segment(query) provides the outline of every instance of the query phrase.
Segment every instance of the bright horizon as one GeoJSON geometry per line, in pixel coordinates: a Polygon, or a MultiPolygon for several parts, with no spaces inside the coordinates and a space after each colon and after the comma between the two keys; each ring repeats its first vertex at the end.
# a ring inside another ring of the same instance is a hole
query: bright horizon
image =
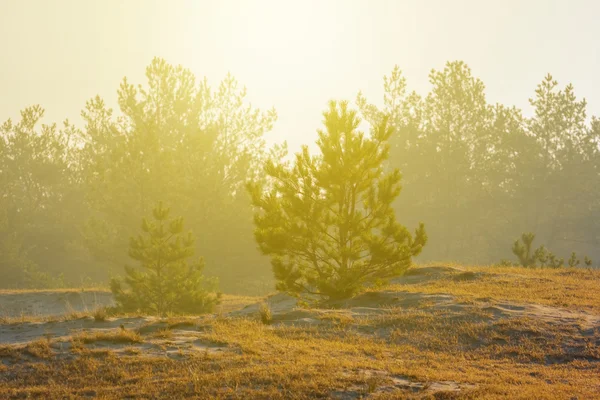
{"type": "Polygon", "coordinates": [[[229,72],[248,89],[248,101],[262,109],[277,108],[278,120],[266,139],[271,143],[287,140],[291,150],[313,142],[322,119],[321,114],[330,99],[354,100],[360,89],[372,103],[380,104],[383,92],[382,79],[397,63],[408,80],[408,88],[424,95],[429,90],[428,77],[430,69],[442,69],[446,61],[464,60],[485,84],[488,102],[515,105],[529,114],[528,98],[532,97],[536,86],[547,73],[551,73],[561,86],[573,83],[578,98],[587,98],[589,115],[600,115],[600,55],[596,38],[600,37],[600,27],[594,22],[600,7],[595,1],[527,1],[486,2],[466,0],[457,2],[433,1],[314,1],[294,2],[272,1],[188,1],[160,2],[128,1],[83,2],[62,0],[53,2],[25,1],[0,3],[0,32],[4,56],[0,68],[0,121],[17,117],[20,110],[32,104],[39,104],[47,111],[43,123],[60,122],[67,118],[81,126],[79,114],[88,99],[100,95],[111,107],[116,108],[116,90],[125,75],[134,84],[145,84],[144,72],[153,57],[160,57],[172,64],[179,64],[193,71],[199,80],[206,76],[213,87],[229,72]]]}

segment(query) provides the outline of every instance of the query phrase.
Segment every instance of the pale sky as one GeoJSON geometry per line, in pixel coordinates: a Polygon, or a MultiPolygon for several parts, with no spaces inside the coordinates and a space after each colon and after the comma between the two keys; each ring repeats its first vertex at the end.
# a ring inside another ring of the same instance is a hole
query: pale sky
{"type": "Polygon", "coordinates": [[[409,88],[425,94],[429,88],[428,73],[432,68],[441,69],[446,61],[463,59],[486,84],[488,101],[516,105],[528,112],[528,99],[547,72],[551,72],[561,85],[572,82],[578,96],[588,99],[590,114],[600,115],[600,0],[504,0],[356,1],[310,0],[230,1],[56,0],[50,1],[0,0],[0,121],[17,116],[20,109],[32,104],[41,104],[46,110],[45,122],[60,122],[67,117],[77,123],[86,100],[98,94],[116,108],[116,90],[124,75],[133,83],[144,83],[144,70],[154,56],[165,58],[168,62],[189,68],[200,78],[205,76],[215,85],[230,71],[248,90],[248,97],[252,104],[265,109],[275,106],[280,117],[270,137],[274,141],[288,140],[293,151],[301,144],[313,142],[329,99],[354,99],[361,89],[369,100],[379,103],[383,94],[382,79],[397,63],[407,76],[409,88]]]}

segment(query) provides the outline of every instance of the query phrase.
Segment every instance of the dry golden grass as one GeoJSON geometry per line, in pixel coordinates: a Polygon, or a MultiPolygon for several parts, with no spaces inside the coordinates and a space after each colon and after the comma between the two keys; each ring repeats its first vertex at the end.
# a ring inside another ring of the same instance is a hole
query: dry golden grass
{"type": "Polygon", "coordinates": [[[106,287],[87,287],[83,288],[68,288],[46,289],[0,289],[0,295],[7,294],[26,294],[31,293],[52,294],[56,293],[60,294],[65,293],[76,293],[95,292],[99,292],[110,293],[110,289],[106,287]]]}
{"type": "Polygon", "coordinates": [[[34,357],[42,359],[49,359],[55,354],[50,345],[50,339],[38,339],[27,344],[24,349],[26,353],[34,357]]]}
{"type": "Polygon", "coordinates": [[[116,330],[89,332],[83,332],[71,337],[73,342],[80,342],[84,344],[88,344],[98,342],[105,342],[123,344],[139,343],[143,342],[141,335],[136,331],[124,329],[114,329],[116,330]]]}
{"type": "Polygon", "coordinates": [[[173,337],[173,333],[172,329],[166,328],[162,329],[160,329],[148,335],[150,338],[163,339],[172,339],[173,337]]]}
{"type": "Polygon", "coordinates": [[[197,327],[200,322],[201,324],[201,319],[197,317],[170,317],[163,321],[166,323],[166,329],[171,329],[192,328],[197,327]]]}
{"type": "Polygon", "coordinates": [[[132,356],[140,355],[141,354],[141,350],[139,348],[133,347],[126,347],[123,351],[124,354],[132,356]]]}
{"type": "Polygon", "coordinates": [[[221,299],[221,304],[217,305],[216,313],[221,314],[227,313],[232,311],[240,309],[249,304],[255,303],[261,301],[262,297],[254,296],[243,296],[224,294],[221,299]]]}
{"type": "Polygon", "coordinates": [[[600,297],[598,293],[600,286],[600,270],[596,269],[574,268],[561,268],[557,269],[490,266],[455,266],[465,271],[479,273],[476,280],[462,280],[457,274],[445,276],[439,279],[413,285],[393,285],[388,288],[414,292],[450,294],[468,299],[493,299],[533,303],[582,310],[586,310],[600,313],[600,297]]]}
{"type": "MultiPolygon", "coordinates": [[[[0,385],[0,398],[187,398],[262,399],[362,398],[385,399],[595,399],[600,391],[600,329],[586,331],[576,323],[556,323],[551,320],[529,316],[501,317],[476,306],[481,298],[536,303],[598,313],[598,272],[559,270],[527,270],[519,268],[466,268],[479,274],[472,281],[456,277],[460,271],[430,281],[394,287],[409,292],[448,293],[458,296],[462,304],[474,304],[472,308],[440,309],[423,303],[408,307],[391,305],[363,315],[352,314],[347,310],[314,311],[314,321],[303,325],[276,323],[265,325],[255,316],[247,318],[210,317],[202,318],[174,318],[154,322],[161,333],[177,339],[182,332],[192,332],[201,345],[197,350],[185,348],[160,356],[145,349],[158,330],[147,329],[146,333],[124,330],[81,333],[72,339],[84,350],[66,357],[55,351],[46,358],[28,356],[26,347],[0,346],[0,385]],[[94,347],[97,342],[113,342],[111,348],[94,347]],[[216,343],[223,351],[208,351],[216,343]]],[[[41,341],[32,346],[43,353],[41,341]]]]}
{"type": "Polygon", "coordinates": [[[369,324],[373,328],[395,325],[397,332],[390,341],[367,337],[355,331],[337,328],[304,329],[291,327],[267,327],[258,321],[242,320],[213,322],[208,340],[226,341],[229,347],[240,350],[219,354],[187,354],[183,360],[152,358],[134,353],[125,358],[114,357],[112,352],[104,350],[71,359],[57,359],[43,363],[19,363],[10,367],[11,378],[0,377],[0,397],[27,396],[42,398],[77,397],[91,391],[102,398],[185,398],[301,398],[329,397],[339,391],[361,395],[372,394],[374,398],[459,398],[480,399],[503,398],[569,398],[574,395],[582,399],[594,398],[598,393],[600,368],[597,353],[594,359],[577,358],[547,363],[545,358],[556,353],[557,339],[547,331],[548,327],[531,321],[516,321],[498,331],[475,324],[449,324],[444,320],[406,316],[412,322],[409,329],[391,316],[369,324]],[[453,381],[471,385],[459,392],[418,393],[394,387],[394,377],[405,377],[416,382],[453,381]],[[364,371],[378,371],[375,376],[364,371]],[[497,335],[506,335],[499,341],[497,335]]]}
{"type": "Polygon", "coordinates": [[[98,319],[100,315],[104,315],[104,321],[108,317],[104,307],[103,307],[90,311],[70,311],[63,315],[30,315],[24,314],[15,317],[5,316],[0,316],[0,324],[13,324],[36,323],[58,322],[62,322],[75,320],[89,318],[93,318],[98,321],[102,321],[102,318],[98,319]]]}
{"type": "MultiPolygon", "coordinates": [[[[101,306],[82,311],[70,310],[63,315],[33,315],[24,313],[18,316],[8,316],[0,314],[0,324],[16,324],[31,323],[60,322],[88,318],[93,318],[100,323],[114,317],[140,317],[140,314],[119,312],[109,307],[101,306]]],[[[263,297],[243,296],[231,295],[223,294],[221,304],[217,306],[216,313],[221,314],[227,313],[242,308],[246,305],[260,301],[263,297]]],[[[19,294],[26,295],[34,293],[52,293],[59,294],[81,292],[80,289],[31,290],[26,288],[21,290],[0,290],[0,294],[19,294]]],[[[197,318],[187,317],[171,317],[170,320],[184,320],[189,321],[194,320],[193,324],[197,324],[197,318]]],[[[106,289],[91,289],[88,291],[101,291],[109,293],[106,289]]]]}
{"type": "Polygon", "coordinates": [[[93,313],[93,317],[96,322],[102,322],[106,321],[108,317],[108,313],[106,307],[101,307],[96,309],[93,313]]]}
{"type": "Polygon", "coordinates": [[[268,325],[272,323],[272,313],[270,307],[265,302],[261,303],[259,307],[259,311],[260,319],[263,324],[268,325]]]}

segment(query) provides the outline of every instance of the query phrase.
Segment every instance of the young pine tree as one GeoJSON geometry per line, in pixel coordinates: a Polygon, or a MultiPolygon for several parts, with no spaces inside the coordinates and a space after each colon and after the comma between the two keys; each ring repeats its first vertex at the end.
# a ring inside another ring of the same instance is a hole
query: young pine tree
{"type": "Polygon", "coordinates": [[[538,261],[542,261],[541,258],[546,258],[546,252],[543,246],[536,250],[533,249],[533,242],[536,236],[532,233],[523,233],[520,239],[517,239],[514,243],[512,249],[513,254],[516,255],[519,260],[520,264],[524,267],[534,267],[538,261]]]}
{"type": "Polygon", "coordinates": [[[397,169],[386,174],[383,163],[388,159],[389,147],[387,140],[393,132],[385,120],[374,129],[369,138],[357,130],[360,121],[355,111],[348,108],[347,101],[337,104],[333,101],[325,115],[325,131],[319,131],[318,145],[322,154],[312,157],[306,147],[296,155],[294,164],[268,161],[265,166],[266,180],[248,185],[255,208],[255,237],[263,253],[271,256],[278,289],[295,295],[310,294],[331,299],[347,298],[354,295],[366,284],[385,280],[399,275],[409,267],[412,257],[420,253],[427,239],[422,223],[413,237],[407,229],[396,221],[391,202],[400,194],[400,174],[397,169]]]}
{"type": "Polygon", "coordinates": [[[126,275],[124,282],[120,279],[112,279],[111,289],[120,308],[125,311],[139,311],[157,315],[174,314],[197,314],[211,311],[220,299],[220,293],[215,292],[216,282],[206,280],[203,275],[204,264],[202,259],[189,265],[188,260],[194,254],[194,239],[191,233],[183,234],[183,218],[169,219],[169,209],[164,207],[161,201],[153,211],[154,221],[143,220],[142,226],[143,234],[130,238],[129,256],[140,263],[140,268],[125,266],[126,275]],[[123,283],[130,288],[124,290],[123,283]]]}

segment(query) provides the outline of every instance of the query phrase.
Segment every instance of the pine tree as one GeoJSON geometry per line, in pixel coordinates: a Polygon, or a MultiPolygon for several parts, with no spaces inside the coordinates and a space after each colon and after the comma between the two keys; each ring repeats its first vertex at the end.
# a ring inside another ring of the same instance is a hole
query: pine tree
{"type": "Polygon", "coordinates": [[[266,182],[250,184],[249,188],[255,207],[255,237],[263,254],[270,255],[278,289],[295,295],[310,294],[331,299],[345,298],[356,294],[365,284],[383,281],[399,275],[411,265],[411,257],[420,253],[427,239],[423,224],[417,227],[414,238],[408,230],[397,222],[391,204],[399,194],[401,174],[396,170],[386,173],[383,168],[389,152],[388,138],[393,133],[385,118],[372,132],[370,138],[357,130],[360,121],[355,111],[348,108],[347,102],[332,102],[325,116],[325,131],[319,131],[318,146],[322,154],[312,157],[306,147],[296,155],[294,164],[269,161],[265,164],[266,182]]]}
{"type": "Polygon", "coordinates": [[[580,260],[577,257],[576,253],[574,252],[572,252],[570,257],[568,260],[568,266],[573,268],[578,266],[580,264],[580,260]]]}
{"type": "MultiPolygon", "coordinates": [[[[539,261],[541,267],[561,268],[564,264],[564,258],[559,258],[554,254],[546,249],[543,245],[534,251],[533,248],[533,242],[536,236],[532,233],[523,233],[520,239],[518,239],[513,243],[512,252],[518,257],[520,265],[524,267],[535,267],[539,261]]],[[[569,261],[569,266],[576,266],[580,263],[574,252],[573,252],[569,261]]]]}
{"type": "Polygon", "coordinates": [[[168,219],[170,210],[160,202],[153,210],[154,221],[143,220],[142,227],[143,234],[130,238],[129,256],[139,262],[141,268],[125,266],[126,275],[124,282],[130,289],[124,290],[122,280],[114,278],[111,282],[111,288],[119,308],[125,311],[140,311],[156,315],[175,314],[196,314],[211,311],[220,299],[220,293],[215,293],[216,281],[206,280],[203,274],[204,263],[202,259],[188,265],[188,260],[194,254],[194,238],[191,233],[183,234],[183,218],[168,219]]]}
{"type": "Polygon", "coordinates": [[[520,264],[524,267],[533,267],[538,260],[539,256],[544,253],[543,246],[539,249],[534,251],[532,246],[535,236],[533,233],[523,233],[520,240],[518,239],[513,243],[512,252],[518,257],[520,264]]]}

